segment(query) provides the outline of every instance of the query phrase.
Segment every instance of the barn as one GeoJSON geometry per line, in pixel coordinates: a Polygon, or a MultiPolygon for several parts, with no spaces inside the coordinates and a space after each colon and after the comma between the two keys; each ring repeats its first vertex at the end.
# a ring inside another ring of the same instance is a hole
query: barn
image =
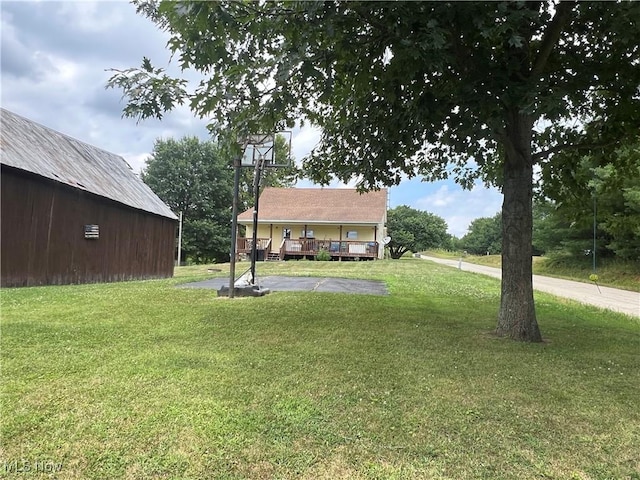
{"type": "Polygon", "coordinates": [[[2,287],[74,284],[171,277],[173,273],[177,217],[135,174],[123,158],[50,129],[6,110],[0,108],[0,176],[1,180],[0,191],[0,266],[2,287]]]}

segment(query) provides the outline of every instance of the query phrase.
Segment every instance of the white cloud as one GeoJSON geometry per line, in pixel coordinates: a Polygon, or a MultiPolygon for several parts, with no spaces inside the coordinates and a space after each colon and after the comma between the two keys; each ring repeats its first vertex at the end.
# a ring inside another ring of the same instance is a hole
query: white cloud
{"type": "Polygon", "coordinates": [[[147,120],[136,123],[136,119],[122,118],[123,103],[120,91],[104,89],[111,74],[107,69],[111,67],[125,68],[139,64],[143,56],[150,56],[161,63],[170,56],[165,47],[167,35],[142,16],[135,14],[135,7],[126,2],[1,2],[2,16],[1,44],[2,48],[2,74],[1,81],[2,107],[65,134],[112,152],[122,152],[136,173],[140,171],[157,138],[179,138],[185,135],[193,135],[203,139],[209,139],[205,121],[195,118],[187,106],[180,107],[166,115],[162,121],[147,120]]]}
{"type": "Polygon", "coordinates": [[[310,126],[307,126],[302,128],[298,127],[293,131],[292,140],[292,154],[298,164],[299,164],[303,157],[307,155],[318,143],[321,137],[321,130],[310,126]]]}
{"type": "Polygon", "coordinates": [[[449,206],[456,201],[456,194],[450,190],[450,185],[446,184],[440,187],[436,192],[420,199],[416,202],[420,210],[426,210],[429,208],[437,207],[441,208],[449,206]]]}
{"type": "Polygon", "coordinates": [[[469,215],[452,215],[447,218],[448,232],[456,237],[461,238],[467,231],[470,224],[476,217],[469,215]]]}
{"type": "Polygon", "coordinates": [[[134,154],[127,152],[123,153],[119,153],[118,155],[122,156],[127,162],[135,173],[138,174],[144,169],[146,165],[146,161],[151,155],[146,153],[138,154],[134,154]]]}
{"type": "Polygon", "coordinates": [[[59,15],[68,22],[74,25],[80,30],[89,33],[104,32],[108,32],[113,29],[114,25],[121,23],[124,19],[122,11],[117,9],[108,9],[100,8],[100,3],[85,1],[77,1],[73,2],[60,2],[59,15]]]}

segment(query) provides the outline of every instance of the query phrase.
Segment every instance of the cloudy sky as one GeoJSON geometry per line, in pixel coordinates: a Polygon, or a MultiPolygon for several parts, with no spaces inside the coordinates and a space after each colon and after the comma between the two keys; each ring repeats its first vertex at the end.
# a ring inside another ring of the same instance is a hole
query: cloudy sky
{"type": "MultiPolygon", "coordinates": [[[[135,171],[140,171],[157,138],[178,138],[190,134],[207,140],[206,120],[195,119],[187,108],[180,108],[166,115],[162,121],[148,120],[136,124],[135,120],[122,118],[121,114],[124,104],[118,91],[104,89],[111,74],[108,70],[139,66],[143,56],[150,57],[156,66],[163,66],[173,73],[178,71],[166,48],[167,36],[147,19],[135,13],[135,8],[126,1],[1,1],[1,72],[0,98],[2,107],[61,132],[124,157],[135,171]]],[[[438,215],[445,219],[452,234],[462,237],[473,218],[492,216],[499,211],[502,199],[498,191],[480,186],[471,191],[463,191],[452,181],[426,183],[417,178],[390,189],[390,206],[406,205],[438,215]]],[[[293,132],[293,155],[299,160],[312,149],[319,138],[318,132],[310,128],[293,132]]],[[[309,182],[302,182],[299,186],[310,186],[309,182]]]]}

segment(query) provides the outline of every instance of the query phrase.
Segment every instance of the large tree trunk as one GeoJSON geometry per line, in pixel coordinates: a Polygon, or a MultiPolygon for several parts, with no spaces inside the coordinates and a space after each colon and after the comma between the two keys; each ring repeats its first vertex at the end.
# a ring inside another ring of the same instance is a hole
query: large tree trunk
{"type": "Polygon", "coordinates": [[[502,218],[502,268],[501,301],[496,334],[520,341],[541,342],[542,338],[537,323],[533,296],[532,275],[532,198],[533,168],[531,154],[531,140],[533,121],[530,116],[513,111],[507,115],[506,135],[504,139],[505,149],[502,218]]]}

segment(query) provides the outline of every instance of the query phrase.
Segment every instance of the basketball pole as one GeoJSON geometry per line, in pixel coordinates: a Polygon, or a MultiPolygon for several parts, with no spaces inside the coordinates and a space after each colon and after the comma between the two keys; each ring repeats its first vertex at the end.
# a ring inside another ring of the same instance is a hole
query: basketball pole
{"type": "Polygon", "coordinates": [[[255,286],[256,284],[256,271],[257,249],[257,234],[258,222],[259,200],[259,191],[263,165],[264,163],[264,155],[260,154],[255,164],[254,181],[254,202],[253,221],[252,244],[251,267],[251,284],[255,286]]]}
{"type": "Polygon", "coordinates": [[[234,189],[232,205],[232,221],[230,263],[230,273],[228,298],[234,298],[235,288],[235,276],[237,237],[238,224],[237,219],[238,214],[239,192],[241,155],[234,160],[234,189]]]}

